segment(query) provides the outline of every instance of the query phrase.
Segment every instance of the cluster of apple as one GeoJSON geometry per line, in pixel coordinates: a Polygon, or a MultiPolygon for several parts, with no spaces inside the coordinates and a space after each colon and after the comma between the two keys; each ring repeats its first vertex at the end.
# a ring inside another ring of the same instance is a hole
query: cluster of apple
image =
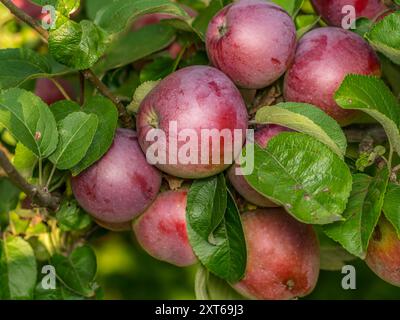
{"type": "MultiPolygon", "coordinates": [[[[129,129],[118,129],[112,146],[103,158],[80,175],[72,178],[73,193],[80,205],[101,225],[112,230],[121,231],[133,229],[138,241],[147,252],[154,257],[178,266],[188,266],[198,262],[189,242],[186,227],[186,205],[188,188],[160,192],[163,174],[188,180],[206,178],[225,171],[232,185],[242,197],[260,209],[241,214],[248,251],[248,262],[244,280],[231,286],[246,297],[258,299],[288,299],[307,295],[314,289],[318,278],[320,257],[318,239],[312,227],[299,222],[251,187],[238,172],[238,165],[219,163],[172,163],[168,157],[166,163],[150,165],[145,157],[154,142],[147,137],[154,128],[168,132],[169,123],[176,122],[178,131],[190,129],[201,135],[201,130],[230,130],[234,139],[234,130],[246,131],[249,126],[247,108],[239,89],[255,90],[265,88],[284,76],[283,94],[286,101],[309,103],[319,107],[342,125],[349,124],[358,114],[341,109],[334,101],[333,95],[347,74],[380,76],[381,70],[378,56],[365,40],[355,33],[340,28],[342,5],[353,4],[358,15],[375,19],[388,9],[378,0],[353,1],[347,0],[313,1],[314,7],[330,26],[317,28],[309,32],[297,41],[295,25],[287,12],[277,5],[263,0],[240,0],[223,8],[210,22],[206,36],[206,48],[212,66],[192,66],[177,71],[162,80],[143,100],[136,116],[136,132],[129,129]]],[[[400,285],[399,258],[390,260],[382,252],[386,249],[374,237],[367,260],[371,268],[381,277],[394,284],[400,285]]],[[[288,129],[273,125],[257,128],[254,141],[262,147],[266,147],[270,138],[288,129]]],[[[212,146],[209,159],[217,152],[220,158],[229,152],[233,159],[238,156],[225,141],[218,146],[212,146]]],[[[170,17],[163,15],[154,15],[138,22],[135,28],[170,17]]],[[[36,93],[44,97],[46,102],[53,102],[58,97],[45,97],[41,88],[46,80],[39,80],[36,93]]],[[[393,231],[386,225],[380,230],[391,235],[393,231]]],[[[178,148],[184,146],[185,141],[178,141],[178,148]]],[[[400,241],[396,236],[397,248],[399,252],[400,241]]],[[[167,144],[165,154],[170,155],[167,144]]],[[[241,144],[245,143],[245,132],[241,144]]],[[[379,237],[386,239],[386,234],[379,237]]]]}

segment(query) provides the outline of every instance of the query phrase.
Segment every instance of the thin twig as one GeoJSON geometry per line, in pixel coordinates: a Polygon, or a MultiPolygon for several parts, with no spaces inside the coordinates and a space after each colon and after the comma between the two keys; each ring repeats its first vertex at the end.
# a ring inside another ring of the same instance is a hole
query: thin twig
{"type": "Polygon", "coordinates": [[[16,6],[15,6],[11,0],[0,0],[10,11],[11,13],[23,22],[27,23],[29,25],[37,31],[42,37],[45,42],[47,42],[48,38],[48,32],[43,28],[42,27],[39,22],[35,20],[30,16],[16,6]]]}
{"type": "Polygon", "coordinates": [[[60,92],[64,97],[65,99],[70,101],[72,100],[71,98],[66,91],[62,86],[56,79],[52,78],[50,79],[60,92]]]}
{"type": "MultiPolygon", "coordinates": [[[[104,84],[95,74],[91,69],[88,69],[80,71],[83,76],[91,82],[102,95],[110,99],[114,103],[118,110],[121,123],[123,127],[129,128],[133,126],[133,121],[132,117],[128,114],[125,107],[113,93],[104,84]]],[[[10,11],[13,14],[22,21],[26,23],[36,30],[44,39],[47,43],[48,36],[48,32],[42,28],[40,24],[16,6],[13,4],[11,0],[0,0],[10,11]]]]}
{"type": "Polygon", "coordinates": [[[41,207],[47,208],[54,211],[58,210],[59,204],[59,199],[46,192],[42,189],[36,186],[29,184],[19,173],[12,164],[3,150],[0,147],[0,165],[3,169],[12,183],[24,192],[28,196],[32,199],[32,201],[41,207]]]}
{"type": "Polygon", "coordinates": [[[82,72],[79,73],[80,91],[80,100],[79,102],[81,106],[83,106],[85,102],[85,78],[82,72]]]}
{"type": "Polygon", "coordinates": [[[98,90],[106,97],[110,99],[116,106],[119,112],[119,116],[123,127],[130,128],[133,126],[133,121],[132,117],[128,114],[124,105],[120,101],[110,90],[94,73],[90,68],[85,70],[81,71],[85,78],[91,82],[95,87],[98,90]]]}

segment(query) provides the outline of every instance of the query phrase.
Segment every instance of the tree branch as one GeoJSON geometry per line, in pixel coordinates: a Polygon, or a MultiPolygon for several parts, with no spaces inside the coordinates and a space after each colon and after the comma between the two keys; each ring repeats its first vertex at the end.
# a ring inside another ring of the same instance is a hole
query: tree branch
{"type": "Polygon", "coordinates": [[[12,183],[24,192],[28,196],[32,199],[33,202],[41,207],[47,208],[53,211],[57,210],[59,206],[59,198],[53,196],[49,193],[38,187],[30,184],[22,177],[12,164],[3,150],[0,146],[0,165],[12,183]]]}
{"type": "Polygon", "coordinates": [[[29,25],[37,31],[43,38],[47,43],[48,36],[48,32],[44,29],[42,27],[39,22],[35,20],[30,16],[16,6],[15,6],[11,0],[0,0],[10,11],[11,13],[23,22],[27,23],[29,25]]]}
{"type": "MultiPolygon", "coordinates": [[[[95,74],[91,69],[81,70],[80,72],[84,77],[92,83],[101,94],[109,99],[114,103],[118,110],[122,126],[126,128],[131,128],[133,125],[133,120],[131,116],[127,112],[125,107],[119,100],[95,74]]],[[[23,11],[13,4],[11,0],[0,0],[10,11],[15,16],[22,21],[26,23],[37,31],[43,38],[47,42],[48,37],[48,33],[40,24],[27,14],[23,11]]]]}
{"type": "Polygon", "coordinates": [[[125,107],[119,100],[116,96],[114,96],[107,86],[97,77],[91,69],[88,69],[81,71],[85,78],[91,82],[95,87],[98,90],[106,97],[112,101],[118,109],[119,115],[120,120],[123,127],[130,128],[133,126],[133,121],[131,116],[127,112],[125,107]]]}

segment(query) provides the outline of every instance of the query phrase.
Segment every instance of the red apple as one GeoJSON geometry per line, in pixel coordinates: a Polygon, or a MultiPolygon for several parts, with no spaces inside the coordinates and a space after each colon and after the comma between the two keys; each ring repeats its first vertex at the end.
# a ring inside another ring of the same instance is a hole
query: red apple
{"type": "Polygon", "coordinates": [[[339,107],[334,100],[334,95],[347,74],[375,75],[378,76],[381,74],[380,64],[377,55],[367,42],[358,35],[354,33],[340,28],[329,27],[315,29],[308,33],[300,40],[292,67],[287,72],[284,85],[284,98],[288,101],[309,103],[319,107],[332,117],[342,124],[346,124],[352,120],[356,113],[351,110],[345,110],[339,107]]]}
{"type": "Polygon", "coordinates": [[[126,129],[118,129],[113,144],[104,157],[91,167],[76,177],[73,177],[71,181],[73,193],[81,206],[96,219],[108,223],[120,224],[132,220],[145,210],[155,199],[160,189],[161,183],[161,174],[153,167],[147,163],[138,143],[137,136],[134,131],[126,129]]]}
{"type": "Polygon", "coordinates": [[[170,75],[160,82],[146,97],[141,103],[137,117],[137,127],[140,145],[147,156],[148,161],[170,175],[183,178],[204,178],[220,173],[230,166],[238,155],[245,139],[248,121],[247,109],[238,89],[234,85],[229,78],[217,69],[205,66],[192,66],[178,71],[170,75]],[[164,161],[153,161],[148,157],[157,154],[165,155],[164,161]],[[150,137],[158,133],[165,134],[165,142],[159,137],[150,137]]]}
{"type": "Polygon", "coordinates": [[[13,4],[24,11],[27,14],[32,17],[36,19],[38,19],[42,17],[42,7],[35,4],[27,0],[12,0],[13,4]]]}
{"type": "Polygon", "coordinates": [[[386,282],[400,287],[400,240],[394,228],[386,218],[382,217],[374,232],[369,244],[367,253],[366,262],[370,269],[386,282]]]}
{"type": "MultiPolygon", "coordinates": [[[[66,98],[61,92],[57,86],[49,79],[45,78],[41,78],[36,81],[35,94],[40,97],[43,101],[49,105],[61,100],[65,100],[66,98]]],[[[64,79],[55,79],[61,86],[65,91],[71,99],[76,99],[76,94],[74,89],[71,83],[64,79]]]]}
{"type": "Polygon", "coordinates": [[[312,3],[317,13],[322,16],[323,19],[328,25],[340,27],[342,26],[342,20],[348,13],[342,13],[342,8],[347,5],[350,5],[354,7],[356,15],[356,19],[361,17],[365,17],[370,19],[374,19],[378,17],[382,12],[388,9],[384,4],[382,0],[312,0],[312,3]]]}
{"type": "Polygon", "coordinates": [[[260,0],[240,0],[222,9],[210,22],[206,36],[206,46],[209,57],[213,65],[221,70],[231,78],[239,87],[253,89],[263,88],[271,84],[283,75],[291,63],[294,56],[296,44],[296,29],[291,17],[280,7],[272,3],[260,0]]]}
{"type": "Polygon", "coordinates": [[[246,239],[248,255],[245,278],[233,286],[241,294],[251,299],[270,300],[278,300],[291,299],[308,295],[314,288],[318,279],[320,262],[319,245],[317,237],[311,225],[302,224],[293,218],[282,209],[275,208],[252,211],[243,214],[242,218],[246,239]]]}
{"type": "MultiPolygon", "coordinates": [[[[243,198],[252,203],[260,207],[277,207],[277,205],[251,187],[243,175],[236,174],[237,170],[241,171],[240,166],[235,163],[228,171],[227,175],[232,185],[235,189],[243,198]]],[[[269,141],[271,139],[275,136],[284,131],[286,131],[289,129],[276,125],[268,125],[257,129],[254,135],[255,142],[262,148],[266,148],[269,141]]]]}
{"type": "Polygon", "coordinates": [[[189,243],[186,225],[186,214],[187,190],[181,190],[179,191],[172,191],[161,193],[153,203],[134,223],[133,227],[137,240],[146,251],[152,256],[157,259],[168,262],[177,266],[188,266],[198,262],[189,243]]]}

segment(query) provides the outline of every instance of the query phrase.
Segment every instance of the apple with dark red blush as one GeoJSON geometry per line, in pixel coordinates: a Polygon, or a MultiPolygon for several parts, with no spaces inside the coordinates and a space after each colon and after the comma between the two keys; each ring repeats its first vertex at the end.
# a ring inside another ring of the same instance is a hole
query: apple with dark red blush
{"type": "Polygon", "coordinates": [[[180,70],[163,79],[145,98],[141,104],[137,116],[137,127],[139,138],[139,142],[148,159],[157,155],[160,161],[149,161],[163,171],[173,176],[182,178],[195,179],[209,177],[217,174],[228,168],[239,154],[246,137],[246,131],[248,124],[248,116],[246,107],[239,91],[228,77],[220,71],[214,68],[206,66],[192,66],[180,70]],[[161,140],[163,133],[166,141],[161,140]],[[161,137],[156,136],[159,132],[161,137]]]}
{"type": "Polygon", "coordinates": [[[286,101],[295,102],[300,102],[312,104],[320,108],[336,120],[343,125],[351,123],[358,114],[352,110],[344,110],[337,105],[334,99],[335,93],[346,76],[350,74],[377,76],[381,75],[380,63],[377,55],[371,46],[360,36],[352,32],[340,28],[332,27],[324,27],[315,29],[303,36],[299,43],[293,64],[286,74],[284,84],[284,97],[286,101]]]}
{"type": "Polygon", "coordinates": [[[118,129],[114,139],[113,144],[107,153],[99,161],[79,175],[71,179],[71,183],[74,196],[83,209],[84,209],[96,219],[106,223],[119,224],[130,221],[142,213],[155,199],[161,187],[161,173],[155,168],[147,163],[146,159],[138,143],[137,135],[134,131],[127,129],[118,129]]]}
{"type": "Polygon", "coordinates": [[[240,0],[224,8],[214,16],[209,25],[206,35],[206,46],[209,58],[213,65],[225,73],[241,88],[254,89],[259,89],[270,85],[283,75],[292,62],[296,46],[296,29],[292,19],[287,12],[277,5],[261,0],[240,0]]]}
{"type": "Polygon", "coordinates": [[[133,224],[133,229],[137,239],[145,251],[155,258],[182,267],[192,265],[198,261],[189,242],[186,225],[186,218],[187,190],[179,190],[177,191],[170,191],[161,193],[151,205],[133,224]]]}

